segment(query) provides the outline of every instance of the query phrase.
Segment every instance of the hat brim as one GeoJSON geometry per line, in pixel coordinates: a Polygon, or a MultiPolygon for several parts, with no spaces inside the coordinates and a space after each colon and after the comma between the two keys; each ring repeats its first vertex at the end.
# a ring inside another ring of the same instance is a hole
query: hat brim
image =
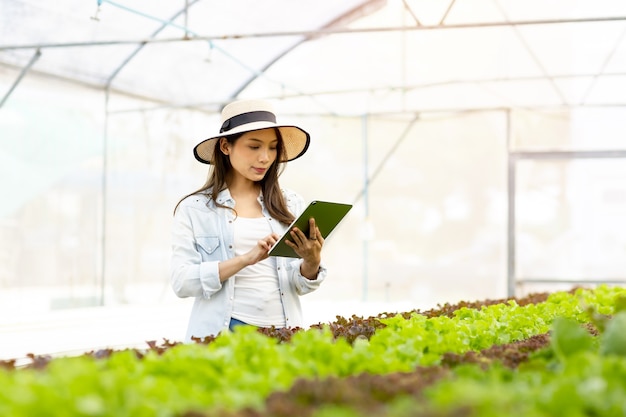
{"type": "Polygon", "coordinates": [[[308,149],[310,141],[310,134],[297,126],[289,125],[278,125],[271,122],[263,121],[259,121],[234,128],[225,133],[205,139],[195,146],[193,151],[196,159],[200,162],[206,164],[212,164],[217,139],[224,137],[224,138],[248,132],[274,128],[278,128],[283,139],[284,153],[284,158],[279,162],[288,162],[296,159],[303,155],[308,149]]]}

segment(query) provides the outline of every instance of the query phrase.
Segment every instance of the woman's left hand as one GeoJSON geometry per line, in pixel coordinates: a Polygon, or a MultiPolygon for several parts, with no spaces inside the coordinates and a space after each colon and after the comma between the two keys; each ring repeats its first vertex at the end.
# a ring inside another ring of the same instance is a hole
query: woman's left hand
{"type": "Polygon", "coordinates": [[[295,226],[290,232],[291,240],[287,240],[286,244],[292,248],[303,260],[300,273],[308,279],[316,279],[321,261],[321,251],[324,243],[324,239],[315,223],[315,219],[311,218],[309,221],[309,237],[303,231],[295,226]]]}

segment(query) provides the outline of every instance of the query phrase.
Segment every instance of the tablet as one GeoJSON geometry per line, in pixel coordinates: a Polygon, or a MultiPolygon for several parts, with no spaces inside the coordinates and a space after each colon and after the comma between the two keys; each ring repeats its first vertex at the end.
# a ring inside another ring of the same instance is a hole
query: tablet
{"type": "Polygon", "coordinates": [[[269,256],[295,257],[299,257],[292,248],[291,249],[284,241],[291,238],[289,232],[296,226],[307,236],[309,236],[309,218],[314,218],[322,236],[325,239],[346,215],[353,206],[350,204],[313,200],[297,219],[293,221],[285,233],[273,247],[269,251],[269,256]]]}

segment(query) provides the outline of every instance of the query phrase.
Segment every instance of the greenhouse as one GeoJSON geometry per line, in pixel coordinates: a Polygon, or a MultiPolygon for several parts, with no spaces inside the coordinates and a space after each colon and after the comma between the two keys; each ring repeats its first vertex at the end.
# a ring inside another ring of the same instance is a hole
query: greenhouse
{"type": "Polygon", "coordinates": [[[325,242],[323,260],[330,274],[320,290],[302,299],[305,315],[311,325],[344,315],[431,308],[444,302],[519,297],[538,291],[558,291],[583,286],[626,284],[626,2],[615,0],[473,0],[217,1],[0,0],[0,164],[3,198],[0,204],[0,331],[0,360],[38,349],[35,343],[52,343],[43,352],[62,353],[112,344],[135,345],[150,337],[182,338],[191,304],[174,296],[169,280],[172,211],[179,199],[204,184],[208,167],[194,160],[192,148],[218,125],[222,106],[236,99],[271,99],[283,121],[306,127],[312,136],[308,154],[286,165],[280,184],[299,191],[306,200],[326,200],[354,204],[353,210],[325,242]],[[54,344],[56,325],[71,333],[73,322],[87,340],[83,343],[54,344]],[[115,341],[106,326],[126,326],[115,341]]]}

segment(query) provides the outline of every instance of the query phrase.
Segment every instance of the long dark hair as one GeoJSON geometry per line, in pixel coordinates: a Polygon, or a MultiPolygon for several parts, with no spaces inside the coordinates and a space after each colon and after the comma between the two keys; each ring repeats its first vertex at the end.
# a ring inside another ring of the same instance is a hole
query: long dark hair
{"type": "MultiPolygon", "coordinates": [[[[296,218],[288,209],[279,185],[278,179],[284,169],[284,165],[280,161],[286,160],[286,153],[282,136],[279,128],[273,128],[278,139],[277,146],[277,158],[269,168],[263,179],[259,181],[265,205],[270,215],[275,219],[285,224],[289,224],[296,218]]],[[[208,177],[205,183],[201,188],[186,195],[177,203],[174,209],[174,214],[182,201],[189,196],[211,190],[209,196],[217,206],[232,209],[217,202],[217,197],[219,193],[227,188],[227,177],[232,168],[229,157],[222,152],[218,142],[214,148],[212,161],[212,165],[209,169],[208,177]]],[[[244,133],[224,137],[232,146],[244,133]]]]}

